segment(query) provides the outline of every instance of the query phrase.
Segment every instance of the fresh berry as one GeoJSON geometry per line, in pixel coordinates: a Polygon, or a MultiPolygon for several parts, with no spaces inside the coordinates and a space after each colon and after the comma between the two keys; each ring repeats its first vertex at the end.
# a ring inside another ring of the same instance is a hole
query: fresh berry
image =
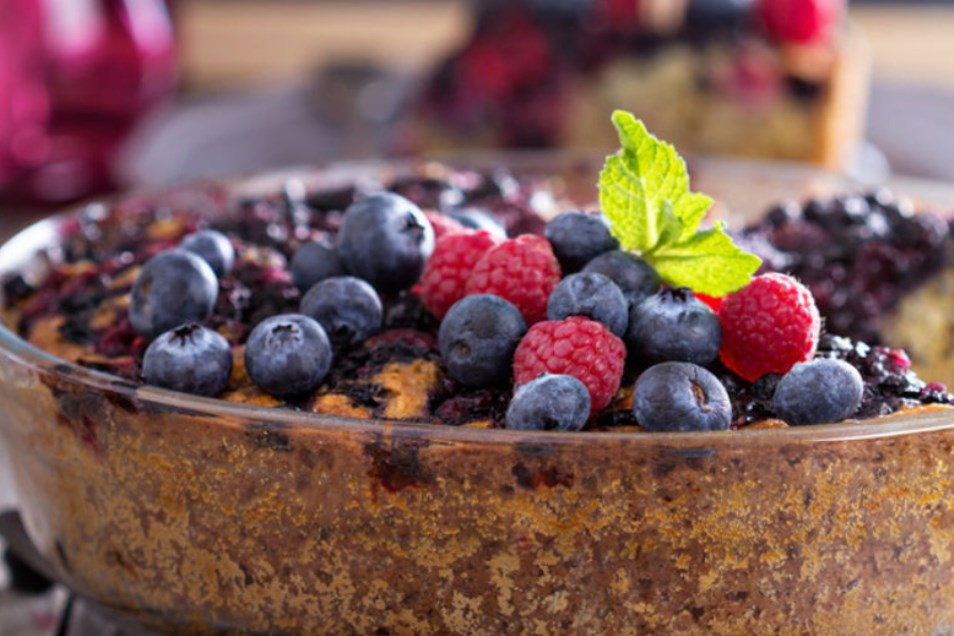
{"type": "Polygon", "coordinates": [[[314,319],[321,325],[336,348],[358,344],[379,331],[383,320],[383,307],[378,294],[370,284],[358,278],[350,276],[337,276],[322,280],[314,285],[302,298],[299,309],[300,313],[314,319]]]}
{"type": "Polygon", "coordinates": [[[758,0],[757,12],[767,33],[774,39],[785,42],[802,42],[823,41],[833,37],[844,10],[845,0],[758,0]]]}
{"type": "Polygon", "coordinates": [[[546,318],[547,300],[561,278],[560,267],[547,240],[541,236],[523,235],[516,238],[507,240],[487,251],[476,264],[466,286],[466,294],[492,294],[500,296],[515,305],[529,325],[546,318]]]}
{"type": "Polygon", "coordinates": [[[656,294],[647,298],[633,308],[630,317],[630,325],[626,335],[626,340],[630,353],[643,362],[652,364],[667,361],[690,362],[704,366],[714,361],[718,355],[722,340],[722,330],[718,316],[705,304],[694,296],[693,292],[686,288],[665,288],[656,294]]]}
{"type": "Polygon", "coordinates": [[[276,397],[291,397],[304,394],[316,388],[328,373],[332,360],[332,349],[328,338],[322,326],[311,318],[300,314],[281,314],[269,318],[256,325],[248,337],[244,358],[246,368],[251,380],[263,390],[276,397]]]}
{"type": "Polygon", "coordinates": [[[816,424],[840,421],[854,414],[861,404],[864,385],[861,375],[855,367],[839,359],[819,358],[811,361],[797,364],[779,380],[773,398],[773,408],[780,418],[793,425],[816,424]]]}
{"type": "Polygon", "coordinates": [[[718,314],[722,327],[723,336],[720,357],[725,366],[741,377],[751,382],[768,373],[786,374],[796,363],[811,360],[818,344],[821,321],[812,295],[802,284],[786,274],[770,273],[755,277],[748,285],[724,298],[718,314]]]}
{"type": "Polygon", "coordinates": [[[146,339],[151,339],[166,331],[187,323],[205,321],[212,313],[218,294],[218,280],[210,265],[196,254],[180,249],[173,249],[158,253],[145,263],[131,291],[129,307],[129,318],[135,330],[146,339]]]}
{"type": "Polygon", "coordinates": [[[625,345],[603,323],[577,316],[557,321],[543,321],[532,326],[518,346],[514,354],[514,379],[517,384],[527,383],[542,373],[565,374],[574,376],[586,386],[591,398],[591,413],[596,413],[608,404],[619,388],[625,361],[626,352],[625,345]]]}
{"type": "Polygon", "coordinates": [[[595,257],[606,252],[619,248],[619,241],[610,234],[608,222],[603,215],[574,211],[562,213],[554,218],[547,224],[544,234],[549,241],[564,273],[577,272],[595,257]]]}
{"type": "Polygon", "coordinates": [[[559,320],[575,315],[589,317],[606,325],[615,336],[623,337],[626,332],[629,319],[627,302],[618,286],[611,280],[602,274],[590,272],[570,274],[559,283],[550,296],[547,307],[547,316],[549,320],[559,320]]]}
{"type": "Polygon", "coordinates": [[[464,297],[468,280],[476,264],[485,253],[501,241],[486,231],[465,230],[461,232],[440,238],[436,243],[434,251],[428,260],[421,278],[419,293],[426,307],[439,319],[443,318],[450,306],[464,297]]]}
{"type": "Polygon", "coordinates": [[[545,373],[525,384],[518,386],[506,412],[506,428],[519,430],[578,431],[586,424],[590,413],[590,396],[585,385],[573,376],[552,374],[545,373]]]}
{"type": "Polygon", "coordinates": [[[432,227],[419,207],[398,194],[383,192],[360,199],[347,209],[337,239],[338,253],[347,272],[366,280],[379,290],[394,291],[407,288],[417,282],[434,247],[434,235],[432,227]]]}
{"type": "Polygon", "coordinates": [[[304,243],[300,245],[292,257],[291,266],[292,275],[295,286],[303,293],[320,281],[335,276],[345,275],[345,271],[334,245],[327,241],[319,240],[304,243]]]}
{"type": "Polygon", "coordinates": [[[722,383],[710,372],[701,366],[686,362],[662,362],[651,367],[638,376],[633,392],[633,411],[639,425],[652,432],[695,431],[727,430],[731,424],[732,410],[728,394],[722,383]]]}
{"type": "Polygon", "coordinates": [[[220,278],[231,272],[235,258],[235,250],[229,238],[217,230],[205,229],[190,234],[184,237],[180,244],[180,247],[201,257],[211,266],[216,275],[220,278]]]}
{"type": "Polygon", "coordinates": [[[486,231],[498,238],[502,240],[507,238],[507,232],[503,225],[496,219],[486,212],[478,208],[462,208],[448,213],[449,217],[462,225],[466,228],[486,231]]]}
{"type": "Polygon", "coordinates": [[[232,371],[233,359],[229,343],[223,336],[213,330],[195,323],[189,323],[163,333],[150,344],[145,352],[142,364],[143,377],[146,383],[174,390],[205,396],[215,396],[225,389],[232,371]]]}
{"type": "Polygon", "coordinates": [[[634,254],[620,250],[611,250],[593,258],[583,267],[582,271],[600,273],[606,275],[618,285],[627,301],[631,307],[637,304],[660,289],[661,280],[657,272],[646,262],[634,254]]]}
{"type": "Polygon", "coordinates": [[[449,376],[468,387],[482,387],[505,382],[510,378],[511,366],[514,351],[527,329],[526,323],[517,308],[508,301],[493,295],[479,294],[463,298],[452,306],[441,323],[438,334],[438,342],[443,362],[449,376]]]}
{"type": "Polygon", "coordinates": [[[715,312],[718,313],[720,307],[722,302],[722,297],[716,297],[696,292],[693,292],[696,298],[702,302],[715,312]]]}
{"type": "Polygon", "coordinates": [[[468,228],[450,216],[436,211],[428,210],[424,210],[425,216],[430,223],[434,232],[436,242],[446,235],[459,233],[468,228]]]}

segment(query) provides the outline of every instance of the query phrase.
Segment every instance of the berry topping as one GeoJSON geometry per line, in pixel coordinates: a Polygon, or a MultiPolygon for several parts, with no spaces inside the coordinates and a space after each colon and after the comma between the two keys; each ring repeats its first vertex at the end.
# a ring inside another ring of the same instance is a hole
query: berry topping
{"type": "Polygon", "coordinates": [[[506,427],[511,429],[526,430],[543,430],[578,431],[585,425],[590,413],[590,397],[586,387],[575,377],[568,375],[545,374],[517,387],[506,414],[506,427]]]}
{"type": "Polygon", "coordinates": [[[842,420],[854,414],[861,404],[864,385],[861,375],[855,367],[839,359],[820,358],[811,361],[797,364],[779,380],[773,398],[773,406],[778,416],[792,425],[817,424],[842,420]]]}
{"type": "Polygon", "coordinates": [[[590,260],[584,267],[582,271],[602,274],[610,278],[619,287],[630,306],[634,306],[660,289],[661,283],[660,277],[650,265],[634,254],[619,250],[613,250],[604,253],[590,260]]]}
{"type": "Polygon", "coordinates": [[[199,256],[209,264],[217,276],[221,277],[231,272],[235,258],[235,250],[230,240],[224,234],[215,230],[208,229],[195,232],[184,237],[180,244],[181,248],[199,256]]]}
{"type": "Polygon", "coordinates": [[[496,296],[481,294],[466,297],[452,306],[441,323],[438,334],[438,341],[442,359],[450,377],[469,387],[482,387],[505,382],[509,379],[513,354],[521,338],[527,331],[526,323],[518,310],[509,302],[496,296]]]}
{"type": "Polygon", "coordinates": [[[795,42],[808,42],[828,39],[832,36],[844,10],[845,0],[758,0],[757,12],[768,34],[776,40],[795,42]]]}
{"type": "Polygon", "coordinates": [[[466,229],[464,225],[447,215],[439,212],[428,210],[424,210],[425,216],[430,223],[434,232],[435,241],[440,240],[443,236],[460,232],[466,229]]]}
{"type": "Polygon", "coordinates": [[[507,240],[487,251],[476,264],[466,286],[466,294],[495,294],[507,300],[517,307],[529,325],[546,318],[547,304],[550,295],[560,280],[562,271],[548,241],[541,236],[523,235],[516,238],[507,240]]]}
{"type": "Polygon", "coordinates": [[[366,280],[379,290],[394,291],[407,288],[417,282],[434,247],[434,235],[432,227],[419,207],[407,199],[397,194],[383,192],[360,199],[349,207],[344,216],[337,240],[339,254],[347,272],[366,280]]]}
{"type": "Polygon", "coordinates": [[[194,322],[163,333],[150,344],[145,352],[142,365],[143,377],[146,383],[174,390],[205,396],[215,396],[225,388],[229,380],[233,364],[232,354],[228,341],[218,333],[194,322]]]}
{"type": "Polygon", "coordinates": [[[814,300],[808,289],[791,277],[783,274],[769,273],[754,278],[746,287],[725,297],[720,307],[718,315],[722,325],[723,336],[720,357],[725,366],[751,383],[767,373],[785,374],[797,363],[813,358],[819,338],[821,322],[814,300]]]}
{"type": "Polygon", "coordinates": [[[276,397],[292,397],[306,393],[316,388],[328,373],[332,360],[332,350],[328,337],[320,324],[311,318],[300,314],[281,314],[264,320],[253,329],[247,340],[244,358],[246,368],[251,380],[263,390],[276,397]]]}
{"type": "Polygon", "coordinates": [[[731,404],[726,389],[712,373],[700,366],[685,362],[663,362],[649,368],[639,376],[634,386],[633,397],[633,411],[639,425],[648,430],[656,432],[685,431],[708,431],[728,429],[732,418],[731,404]]]}
{"type": "Polygon", "coordinates": [[[714,361],[718,355],[722,340],[722,330],[718,316],[705,304],[694,296],[690,289],[683,288],[666,288],[632,308],[629,330],[626,335],[626,342],[631,353],[643,362],[652,363],[667,361],[677,361],[690,362],[705,366],[714,361]]]}
{"type": "Polygon", "coordinates": [[[603,215],[574,211],[561,213],[547,224],[544,235],[549,240],[564,273],[577,272],[595,257],[608,251],[619,248],[619,241],[610,234],[608,222],[603,215]]]}
{"type": "Polygon", "coordinates": [[[584,272],[569,275],[560,282],[551,294],[547,307],[547,316],[549,320],[559,320],[575,315],[589,317],[606,325],[614,335],[621,337],[625,334],[629,320],[628,304],[619,288],[614,282],[604,275],[592,272],[584,272]]]}
{"type": "Polygon", "coordinates": [[[514,379],[517,384],[527,383],[542,373],[565,374],[576,377],[586,386],[591,398],[591,413],[596,413],[607,405],[619,388],[625,361],[626,351],[623,342],[602,323],[578,316],[556,321],[543,321],[532,326],[518,346],[514,354],[514,379]]]}
{"type": "Polygon", "coordinates": [[[187,323],[205,321],[212,313],[218,293],[218,280],[210,265],[196,254],[180,249],[173,249],[159,253],[145,263],[131,291],[129,307],[129,318],[135,330],[145,338],[151,339],[164,332],[187,323]]]}
{"type": "Polygon", "coordinates": [[[317,283],[305,294],[300,304],[300,313],[314,319],[321,325],[336,348],[358,344],[379,331],[383,320],[383,309],[381,301],[373,287],[361,279],[349,276],[339,276],[325,279],[317,283]]]}
{"type": "Polygon", "coordinates": [[[420,294],[425,305],[437,318],[443,318],[450,306],[465,296],[467,282],[476,264],[485,253],[501,241],[487,231],[474,231],[470,230],[442,237],[436,243],[434,251],[428,260],[421,279],[420,294]]]}
{"type": "Polygon", "coordinates": [[[303,294],[318,282],[331,277],[346,274],[334,245],[327,241],[320,240],[303,243],[295,252],[291,262],[291,270],[294,284],[303,294]]]}

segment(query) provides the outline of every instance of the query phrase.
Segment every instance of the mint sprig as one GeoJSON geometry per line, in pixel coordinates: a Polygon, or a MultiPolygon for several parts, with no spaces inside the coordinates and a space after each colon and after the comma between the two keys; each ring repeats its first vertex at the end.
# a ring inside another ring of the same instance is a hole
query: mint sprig
{"type": "Polygon", "coordinates": [[[760,259],[735,245],[720,222],[710,229],[699,230],[699,226],[713,202],[707,195],[691,192],[685,163],[672,146],[649,133],[643,123],[626,111],[614,111],[612,120],[619,134],[622,149],[607,158],[599,178],[599,199],[602,210],[611,223],[611,231],[624,249],[637,253],[652,266],[667,283],[719,298],[746,285],[761,263],[760,259]]]}

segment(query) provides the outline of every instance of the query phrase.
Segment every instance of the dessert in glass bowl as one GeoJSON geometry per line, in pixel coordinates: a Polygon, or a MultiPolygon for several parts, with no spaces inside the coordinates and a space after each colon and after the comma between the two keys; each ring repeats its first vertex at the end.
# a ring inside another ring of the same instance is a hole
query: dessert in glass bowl
{"type": "MultiPolygon", "coordinates": [[[[493,170],[388,163],[342,166],[194,186],[96,204],[31,227],[1,250],[7,326],[2,335],[0,389],[8,411],[3,423],[30,536],[67,584],[91,599],[164,629],[209,632],[449,633],[682,631],[686,632],[835,631],[849,624],[860,632],[937,631],[954,620],[949,599],[952,534],[945,502],[954,486],[947,462],[952,445],[950,397],[942,387],[918,381],[901,351],[824,333],[807,289],[785,275],[753,273],[759,262],[723,237],[719,249],[744,265],[713,281],[671,263],[695,237],[722,237],[719,230],[664,230],[642,254],[666,283],[641,301],[623,299],[628,322],[647,301],[691,306],[694,316],[737,316],[741,292],[782,296],[795,289],[797,316],[810,345],[785,364],[844,359],[862,386],[846,422],[811,425],[784,400],[787,371],[758,372],[736,355],[701,362],[706,336],[678,363],[704,369],[723,387],[732,417],[699,422],[691,411],[668,417],[642,411],[638,380],[675,361],[635,349],[654,337],[636,338],[610,314],[550,316],[552,292],[541,315],[527,270],[558,271],[554,291],[586,257],[558,237],[562,206],[595,202],[596,162],[567,156],[503,171],[497,158],[493,170]],[[308,313],[323,326],[322,294],[311,290],[330,281],[334,308],[371,297],[349,319],[313,330],[297,317],[268,332],[278,340],[301,333],[293,350],[255,343],[254,332],[277,317],[308,313]],[[459,365],[456,337],[481,322],[466,311],[490,311],[497,338],[516,331],[512,368],[500,373],[496,348],[483,342],[468,348],[485,356],[459,365]],[[550,368],[538,379],[533,358],[561,357],[561,328],[602,357],[625,352],[626,365],[550,368]],[[149,371],[145,359],[170,331],[181,348],[200,347],[210,375],[177,361],[178,375],[149,371]],[[404,267],[362,270],[394,247],[363,242],[385,227],[422,246],[442,232],[426,259],[398,249],[404,267]],[[530,387],[584,419],[582,425],[513,404],[530,387]],[[179,286],[175,304],[158,297],[169,254],[199,282],[179,286]],[[206,281],[216,281],[211,312],[194,326],[166,325],[166,314],[201,307],[206,281]],[[441,245],[480,250],[469,276],[441,245]],[[327,278],[305,279],[303,248],[318,254],[327,278]],[[232,365],[223,388],[207,389],[222,371],[217,336],[225,341],[232,365]],[[723,299],[717,311],[702,306],[684,281],[723,299]],[[500,259],[509,275],[471,282],[500,259]],[[307,349],[309,356],[278,369],[268,363],[307,349]],[[331,360],[315,387],[288,389],[321,373],[326,353],[331,360]],[[362,220],[357,239],[345,239],[351,214],[362,220]],[[202,230],[225,233],[229,248],[202,230]],[[463,277],[463,299],[449,299],[463,277]],[[184,380],[178,391],[153,386],[184,380]]],[[[699,161],[692,182],[718,198],[722,214],[742,226],[780,196],[804,196],[828,187],[860,191],[830,175],[699,161]],[[737,206],[720,194],[747,187],[737,206]],[[765,200],[755,194],[773,183],[786,183],[765,200]]],[[[621,115],[625,149],[606,166],[672,169],[674,183],[663,197],[643,192],[661,210],[708,209],[708,201],[679,187],[681,161],[621,115]]],[[[738,245],[771,256],[770,241],[755,230],[734,233],[738,245]]],[[[630,219],[602,197],[601,208],[617,231],[630,219]]],[[[623,294],[613,277],[592,277],[595,289],[623,294]]],[[[889,203],[881,192],[864,199],[874,217],[889,203]]],[[[903,214],[896,227],[915,229],[926,223],[903,214]]],[[[655,396],[680,380],[656,377],[655,396]]],[[[793,228],[813,215],[791,213],[793,228]]],[[[628,183],[604,171],[603,184],[628,183]]]]}

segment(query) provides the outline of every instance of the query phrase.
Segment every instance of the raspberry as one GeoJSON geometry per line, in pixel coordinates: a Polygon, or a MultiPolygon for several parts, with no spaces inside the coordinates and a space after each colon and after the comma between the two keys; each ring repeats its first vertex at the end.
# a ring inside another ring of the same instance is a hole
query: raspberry
{"type": "Polygon", "coordinates": [[[561,279],[561,269],[549,243],[544,237],[535,235],[522,235],[514,239],[507,240],[486,252],[475,266],[466,286],[466,295],[482,293],[498,295],[516,306],[529,325],[546,318],[548,298],[561,279]]]}
{"type": "Polygon", "coordinates": [[[514,354],[514,378],[517,386],[531,381],[543,373],[570,375],[578,379],[586,386],[591,398],[591,415],[597,413],[609,403],[619,388],[624,367],[626,352],[625,344],[600,322],[577,316],[573,316],[563,320],[539,322],[531,327],[518,346],[514,354]]]}
{"type": "Polygon", "coordinates": [[[795,42],[809,42],[827,39],[832,36],[843,12],[845,0],[758,0],[758,13],[768,34],[777,40],[795,42]]]}
{"type": "Polygon", "coordinates": [[[468,231],[445,235],[439,239],[432,254],[426,264],[418,290],[424,304],[437,318],[442,319],[450,307],[464,296],[467,282],[476,264],[487,251],[498,244],[500,240],[487,231],[468,231]]]}
{"type": "Polygon", "coordinates": [[[424,214],[430,223],[434,231],[435,239],[438,240],[446,235],[460,233],[466,229],[464,225],[449,216],[436,211],[424,210],[424,214]]]}
{"type": "Polygon", "coordinates": [[[771,273],[756,277],[744,288],[725,297],[719,309],[719,317],[722,324],[723,338],[720,357],[725,366],[746,380],[753,382],[767,373],[786,374],[796,363],[810,360],[815,353],[820,333],[820,316],[813,297],[807,288],[791,277],[783,274],[771,273]]]}

